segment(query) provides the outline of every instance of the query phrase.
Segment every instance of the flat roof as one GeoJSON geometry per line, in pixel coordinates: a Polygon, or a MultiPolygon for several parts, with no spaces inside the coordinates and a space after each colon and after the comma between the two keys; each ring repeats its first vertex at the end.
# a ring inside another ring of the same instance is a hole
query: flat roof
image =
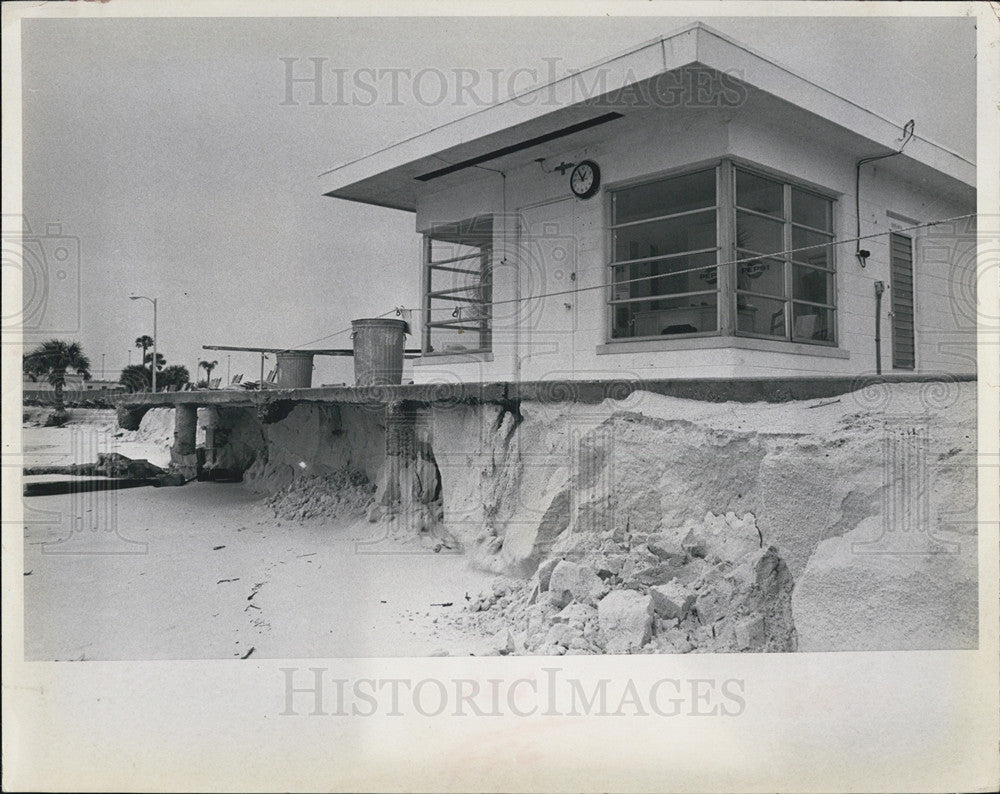
{"type": "MultiPolygon", "coordinates": [[[[602,113],[597,97],[579,97],[580,87],[599,85],[605,96],[629,86],[637,86],[664,73],[691,67],[701,67],[738,76],[743,83],[839,126],[889,151],[897,149],[904,121],[892,121],[810,81],[702,23],[697,22],[605,60],[582,71],[539,86],[495,104],[319,174],[322,192],[327,196],[415,212],[416,197],[429,176],[450,164],[489,161],[534,143],[564,136],[587,136],[614,120],[595,121],[602,113]]],[[[915,133],[902,156],[971,187],[976,185],[976,163],[915,133]]]]}

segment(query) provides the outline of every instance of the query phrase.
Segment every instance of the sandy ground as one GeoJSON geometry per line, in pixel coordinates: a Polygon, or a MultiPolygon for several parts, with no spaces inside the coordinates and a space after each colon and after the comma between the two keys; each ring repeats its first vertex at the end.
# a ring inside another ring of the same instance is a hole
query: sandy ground
{"type": "MultiPolygon", "coordinates": [[[[252,651],[251,657],[361,657],[427,655],[443,650],[455,655],[495,652],[499,638],[477,636],[464,606],[492,584],[492,575],[471,569],[465,556],[420,547],[413,538],[404,543],[371,537],[380,525],[342,521],[281,521],[239,484],[192,483],[180,488],[144,488],[25,499],[25,650],[28,660],[100,659],[104,660],[240,658],[252,651]]],[[[973,415],[974,385],[955,387],[951,397],[921,383],[799,404],[718,404],[662,398],[638,391],[614,409],[637,410],[646,416],[708,425],[720,432],[765,429],[771,434],[836,439],[874,435],[887,418],[910,423],[936,414],[958,450],[973,448],[975,431],[955,423],[973,415]]],[[[113,412],[92,411],[63,429],[24,427],[25,464],[96,462],[98,451],[114,451],[165,466],[172,425],[164,422],[128,434],[116,431],[113,412]]],[[[782,547],[794,547],[804,533],[794,521],[782,547]]],[[[558,418],[564,407],[536,407],[531,410],[558,418]]],[[[596,423],[612,409],[605,406],[593,408],[596,423]]],[[[812,553],[811,545],[803,554],[803,565],[812,553]]]]}
{"type": "MultiPolygon", "coordinates": [[[[470,569],[464,556],[394,543],[378,536],[375,524],[284,523],[266,514],[258,498],[236,484],[192,483],[180,488],[144,488],[60,496],[33,497],[25,500],[25,657],[29,660],[120,660],[232,658],[364,657],[486,653],[494,646],[489,638],[466,638],[437,618],[457,613],[491,581],[491,575],[470,569]]],[[[27,463],[85,462],[87,458],[77,440],[93,428],[70,427],[65,429],[24,428],[27,463]]],[[[119,443],[115,451],[164,464],[162,445],[119,443]]]]}
{"type": "MultiPolygon", "coordinates": [[[[165,468],[169,463],[169,446],[163,441],[141,441],[131,440],[135,433],[121,432],[116,428],[115,410],[92,410],[70,409],[71,422],[64,428],[51,428],[31,426],[22,428],[22,449],[25,465],[61,465],[80,463],[96,462],[98,452],[116,452],[135,459],[145,458],[155,465],[165,468]]],[[[44,418],[45,411],[35,409],[32,414],[44,418]]]]}

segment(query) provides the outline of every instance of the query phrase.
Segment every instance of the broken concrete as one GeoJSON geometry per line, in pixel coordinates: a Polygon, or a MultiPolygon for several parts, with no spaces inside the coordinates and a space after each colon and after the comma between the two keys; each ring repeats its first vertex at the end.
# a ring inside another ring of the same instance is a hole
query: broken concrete
{"type": "Polygon", "coordinates": [[[607,588],[601,578],[591,569],[565,560],[559,560],[552,571],[545,589],[567,602],[573,600],[586,605],[594,605],[607,592],[607,588]]]}
{"type": "MultiPolygon", "coordinates": [[[[493,592],[473,600],[470,610],[484,631],[495,632],[506,626],[515,628],[514,641],[528,653],[585,653],[783,651],[795,650],[796,641],[791,609],[792,577],[775,548],[753,548],[734,558],[723,558],[740,547],[717,530],[723,525],[747,528],[748,521],[730,514],[722,517],[707,514],[703,526],[691,527],[713,542],[706,542],[705,555],[719,561],[714,565],[695,557],[673,558],[670,563],[644,568],[653,556],[645,544],[627,545],[626,535],[611,530],[591,538],[593,544],[577,543],[574,562],[557,556],[544,561],[530,580],[499,580],[493,592]],[[608,558],[622,558],[621,573],[600,577],[608,558]],[[649,585],[630,572],[637,569],[649,570],[649,585]],[[555,625],[567,622],[576,627],[573,632],[555,625]],[[592,603],[599,592],[596,611],[592,603]]],[[[690,529],[677,528],[675,536],[690,529]]]]}
{"type": "Polygon", "coordinates": [[[132,459],[117,453],[98,453],[98,459],[96,463],[24,467],[25,476],[52,474],[62,474],[74,476],[100,476],[112,478],[144,480],[156,478],[164,474],[164,470],[145,459],[132,459]]]}
{"type": "Polygon", "coordinates": [[[598,605],[599,624],[605,638],[605,648],[608,653],[626,653],[638,650],[650,640],[652,632],[653,608],[653,599],[648,595],[643,595],[632,590],[615,590],[605,596],[598,605]]]}
{"type": "Polygon", "coordinates": [[[666,584],[652,586],[649,591],[653,601],[654,612],[658,617],[670,619],[685,620],[695,602],[695,595],[674,579],[666,584]]]}

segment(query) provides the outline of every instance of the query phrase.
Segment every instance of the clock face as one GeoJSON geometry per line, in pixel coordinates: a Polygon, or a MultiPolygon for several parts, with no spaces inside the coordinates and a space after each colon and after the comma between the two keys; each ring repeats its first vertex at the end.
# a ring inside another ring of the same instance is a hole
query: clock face
{"type": "Polygon", "coordinates": [[[571,174],[570,183],[572,191],[577,197],[585,199],[590,197],[597,193],[600,185],[600,171],[598,165],[593,161],[585,160],[576,165],[571,174]]]}

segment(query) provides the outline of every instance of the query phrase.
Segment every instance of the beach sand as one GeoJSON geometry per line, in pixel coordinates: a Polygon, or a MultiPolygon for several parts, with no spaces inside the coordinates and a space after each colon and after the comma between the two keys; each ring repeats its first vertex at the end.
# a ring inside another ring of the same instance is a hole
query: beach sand
{"type": "MultiPolygon", "coordinates": [[[[445,617],[457,615],[493,576],[470,568],[464,555],[378,537],[385,530],[364,521],[280,521],[264,508],[261,497],[236,484],[194,482],[182,487],[142,488],[25,499],[24,573],[26,660],[140,660],[313,657],[366,657],[485,653],[493,648],[488,637],[463,636],[445,617]]],[[[99,451],[116,451],[163,465],[168,457],[163,439],[139,442],[112,438],[113,427],[97,423],[55,428],[24,428],[25,464],[85,462],[99,451]]]]}

